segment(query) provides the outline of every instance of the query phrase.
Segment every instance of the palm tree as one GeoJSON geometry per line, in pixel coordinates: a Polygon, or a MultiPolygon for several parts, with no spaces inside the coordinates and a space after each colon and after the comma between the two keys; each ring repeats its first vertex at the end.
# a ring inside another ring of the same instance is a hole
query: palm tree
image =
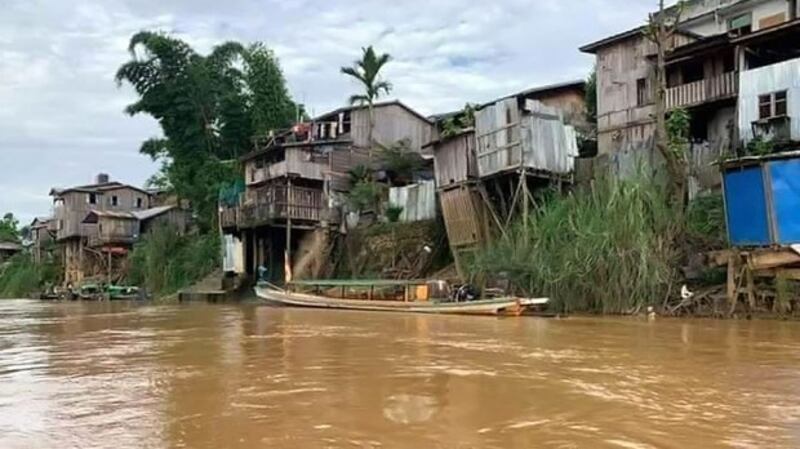
{"type": "Polygon", "coordinates": [[[381,80],[379,77],[380,70],[391,60],[391,56],[385,53],[378,56],[371,45],[362,49],[363,54],[361,59],[354,62],[353,67],[341,67],[341,73],[352,77],[359,81],[363,86],[364,92],[361,94],[352,95],[349,100],[350,105],[368,105],[369,115],[368,145],[372,148],[373,142],[373,137],[374,121],[373,112],[374,102],[384,93],[388,96],[393,86],[387,81],[381,80]]]}

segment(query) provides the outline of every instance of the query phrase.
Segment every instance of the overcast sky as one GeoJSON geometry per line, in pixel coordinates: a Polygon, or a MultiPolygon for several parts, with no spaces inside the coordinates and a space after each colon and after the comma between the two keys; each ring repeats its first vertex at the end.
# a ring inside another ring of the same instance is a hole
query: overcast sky
{"type": "Polygon", "coordinates": [[[130,88],[118,88],[113,79],[117,67],[129,58],[126,50],[129,37],[141,29],[169,31],[185,40],[203,53],[222,40],[263,41],[278,54],[292,95],[316,114],[342,105],[357,87],[337,72],[340,66],[352,63],[364,45],[374,44],[379,51],[391,53],[395,59],[386,69],[386,77],[396,86],[392,94],[426,115],[456,109],[468,102],[485,101],[523,88],[585,77],[594,59],[577,51],[578,46],[640,24],[656,0],[499,0],[492,2],[457,0],[0,0],[0,214],[11,210],[24,221],[49,213],[51,204],[48,192],[51,187],[89,183],[97,172],[109,172],[114,180],[141,185],[158,167],[137,151],[142,140],[160,134],[155,122],[147,116],[128,117],[122,109],[134,99],[130,88]]]}

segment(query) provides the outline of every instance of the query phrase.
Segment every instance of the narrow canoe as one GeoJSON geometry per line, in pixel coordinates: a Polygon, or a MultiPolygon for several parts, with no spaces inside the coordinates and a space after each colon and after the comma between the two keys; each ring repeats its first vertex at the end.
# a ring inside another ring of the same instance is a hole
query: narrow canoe
{"type": "Polygon", "coordinates": [[[509,297],[465,302],[407,301],[398,301],[347,299],[332,298],[310,294],[287,291],[272,286],[260,285],[254,288],[257,296],[271,303],[284,306],[343,309],[370,311],[383,311],[439,314],[518,315],[530,308],[547,304],[550,300],[546,298],[513,298],[509,297]]]}

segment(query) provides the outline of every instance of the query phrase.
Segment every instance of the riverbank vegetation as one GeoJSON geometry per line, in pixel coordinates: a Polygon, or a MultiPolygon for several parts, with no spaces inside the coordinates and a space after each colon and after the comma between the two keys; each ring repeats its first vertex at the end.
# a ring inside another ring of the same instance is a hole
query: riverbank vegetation
{"type": "Polygon", "coordinates": [[[588,189],[575,191],[564,196],[550,195],[543,199],[536,211],[527,217],[522,217],[510,228],[510,232],[476,256],[471,271],[478,277],[507,277],[523,296],[550,296],[557,311],[566,312],[631,313],[642,310],[656,300],[663,300],[676,278],[676,253],[671,244],[673,236],[679,231],[680,224],[676,222],[663,190],[642,177],[630,180],[599,179],[588,189]]]}
{"type": "Polygon", "coordinates": [[[32,257],[29,253],[24,252],[16,255],[0,266],[0,298],[20,298],[28,296],[44,287],[55,285],[61,272],[61,266],[54,261],[50,261],[36,265],[32,257]]]}
{"type": "Polygon", "coordinates": [[[212,234],[199,234],[181,235],[174,229],[166,226],[150,231],[134,248],[129,260],[130,266],[128,278],[129,283],[143,287],[156,298],[169,295],[200,280],[219,266],[220,250],[219,236],[212,234]]]}

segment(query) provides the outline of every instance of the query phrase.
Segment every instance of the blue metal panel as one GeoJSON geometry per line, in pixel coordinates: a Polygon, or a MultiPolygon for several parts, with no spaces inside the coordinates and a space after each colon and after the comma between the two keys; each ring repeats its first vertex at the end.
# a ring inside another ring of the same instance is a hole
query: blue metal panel
{"type": "Polygon", "coordinates": [[[765,246],[771,244],[770,231],[762,172],[760,165],[741,169],[731,170],[724,174],[725,199],[729,241],[733,246],[765,246]]]}
{"type": "Polygon", "coordinates": [[[777,232],[777,243],[784,244],[791,244],[800,243],[800,160],[796,159],[770,161],[768,165],[771,179],[771,188],[774,216],[777,232]]]}

